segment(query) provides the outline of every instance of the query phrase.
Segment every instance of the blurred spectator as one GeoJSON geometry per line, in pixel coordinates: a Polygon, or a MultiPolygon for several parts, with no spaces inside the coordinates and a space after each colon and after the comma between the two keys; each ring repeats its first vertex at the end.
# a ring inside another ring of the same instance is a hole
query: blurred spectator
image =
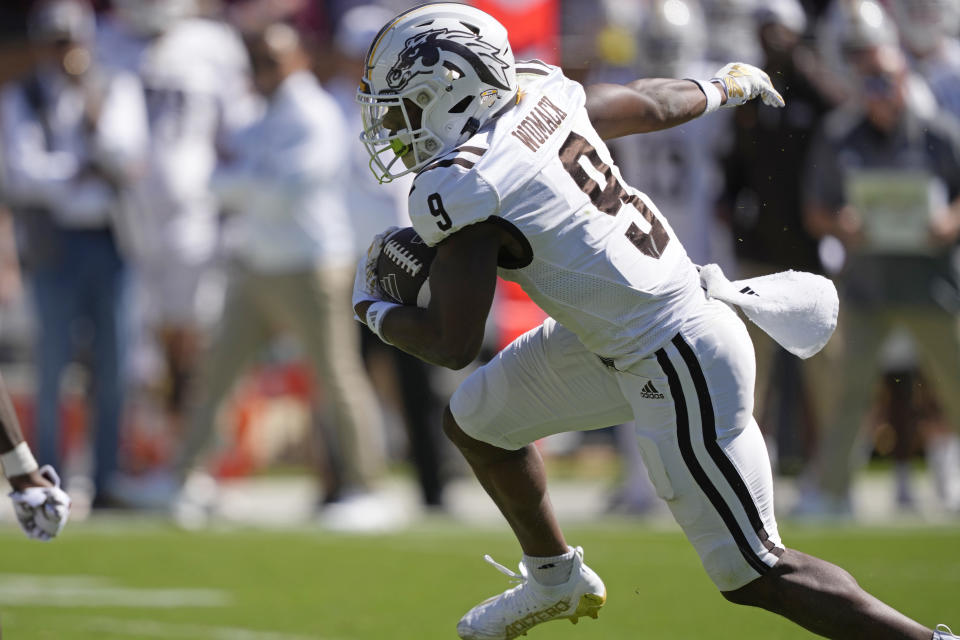
{"type": "Polygon", "coordinates": [[[329,32],[327,3],[308,0],[236,0],[229,3],[226,12],[227,20],[242,32],[246,33],[256,31],[277,22],[284,22],[296,28],[304,41],[304,45],[309,51],[313,38],[320,35],[328,36],[329,32]]]}
{"type": "MultiPolygon", "coordinates": [[[[356,93],[367,50],[380,28],[394,17],[393,12],[374,5],[361,5],[346,12],[335,30],[334,45],[337,55],[337,73],[326,86],[339,105],[346,121],[347,143],[346,152],[349,156],[349,173],[347,178],[350,194],[352,214],[350,218],[355,233],[357,256],[365,252],[373,236],[391,225],[411,226],[407,210],[407,196],[414,176],[406,176],[386,184],[380,185],[369,168],[369,156],[363,146],[353,139],[362,129],[360,113],[356,100],[356,93]]],[[[435,367],[379,340],[364,325],[362,329],[364,354],[369,364],[385,362],[399,387],[404,421],[408,435],[410,456],[415,467],[424,505],[431,507],[442,507],[445,478],[443,447],[446,441],[441,432],[441,402],[435,390],[435,367]]]]}
{"type": "Polygon", "coordinates": [[[375,5],[361,5],[346,12],[336,29],[333,42],[337,72],[324,86],[337,103],[346,122],[345,136],[347,141],[344,151],[349,158],[352,214],[350,221],[354,231],[357,251],[366,252],[372,237],[390,225],[410,225],[406,210],[408,193],[412,182],[412,176],[402,177],[392,182],[381,184],[376,180],[369,166],[369,156],[358,139],[362,128],[359,106],[356,101],[357,89],[364,72],[364,59],[374,37],[383,25],[395,15],[391,11],[375,5]]]}
{"type": "Polygon", "coordinates": [[[232,259],[227,302],[211,348],[204,358],[198,389],[200,394],[179,466],[185,475],[208,440],[220,405],[240,373],[278,328],[290,330],[298,337],[321,384],[333,415],[337,447],[342,456],[340,486],[325,486],[325,522],[335,528],[382,527],[389,512],[370,493],[384,469],[384,445],[376,399],[362,366],[357,332],[350,306],[355,267],[354,241],[344,191],[346,128],[336,105],[308,70],[309,62],[295,29],[279,22],[247,38],[255,88],[266,99],[265,113],[237,136],[234,161],[221,163],[213,175],[212,188],[234,217],[229,221],[228,246],[232,259]]]}
{"type": "Polygon", "coordinates": [[[39,329],[36,346],[38,377],[36,408],[37,458],[60,468],[60,377],[73,355],[75,338],[87,337],[94,403],[93,490],[95,507],[111,504],[110,483],[117,469],[119,423],[123,404],[127,266],[119,247],[127,213],[125,194],[142,163],[147,141],[146,118],[141,87],[134,75],[108,72],[93,63],[94,17],[89,7],[78,0],[55,0],[38,4],[29,19],[29,37],[38,57],[35,71],[23,81],[7,87],[2,96],[2,127],[7,193],[25,228],[23,251],[34,290],[39,329]]]}
{"type": "Polygon", "coordinates": [[[208,185],[220,149],[226,148],[229,132],[250,119],[251,98],[247,82],[247,58],[240,39],[230,26],[215,20],[196,17],[197,6],[194,0],[116,0],[114,14],[102,22],[97,55],[104,64],[138,73],[145,88],[150,127],[150,151],[148,168],[135,193],[143,212],[134,238],[139,270],[138,292],[145,296],[147,323],[154,329],[166,364],[166,403],[174,431],[179,431],[189,379],[196,365],[203,322],[212,322],[217,311],[216,295],[202,296],[211,291],[208,277],[218,241],[217,202],[208,185]]]}
{"type": "MultiPolygon", "coordinates": [[[[960,120],[960,44],[956,37],[956,30],[960,24],[960,0],[892,0],[888,4],[912,70],[926,81],[939,108],[960,120]]],[[[957,494],[960,501],[960,434],[955,433],[938,418],[940,403],[935,400],[928,388],[918,389],[889,388],[886,395],[889,399],[888,419],[896,434],[894,453],[896,460],[898,502],[908,507],[913,501],[909,478],[909,457],[913,450],[910,444],[918,439],[918,430],[923,423],[922,433],[929,466],[933,472],[939,494],[947,496],[957,494]],[[934,419],[923,419],[930,409],[934,410],[934,419]],[[905,410],[897,406],[900,401],[908,404],[905,410]]],[[[886,352],[893,352],[894,360],[889,367],[886,380],[896,379],[898,387],[920,386],[924,376],[917,370],[916,349],[908,334],[901,332],[900,342],[888,341],[886,352]]]]}
{"type": "MultiPolygon", "coordinates": [[[[841,243],[847,259],[838,280],[843,306],[841,372],[838,378],[839,405],[819,448],[811,485],[798,506],[798,513],[849,515],[853,447],[876,383],[878,353],[886,337],[897,325],[908,329],[916,343],[922,363],[954,428],[960,427],[960,344],[956,323],[960,300],[952,259],[960,229],[960,128],[955,120],[911,99],[913,83],[904,57],[896,46],[883,44],[859,48],[850,54],[860,99],[854,107],[836,111],[824,122],[808,159],[804,210],[806,226],[815,237],[833,236],[841,243]]],[[[956,497],[948,496],[950,508],[957,508],[956,497]]]]}
{"type": "Polygon", "coordinates": [[[734,121],[735,141],[725,162],[725,207],[737,237],[737,257],[751,276],[762,270],[792,268],[816,272],[820,270],[816,242],[803,229],[800,205],[801,187],[797,166],[805,157],[813,133],[825,112],[845,101],[848,92],[822,65],[817,57],[801,40],[807,26],[805,15],[796,0],[775,0],[757,11],[757,25],[763,53],[763,66],[788,103],[782,110],[751,103],[735,111],[734,121]]]}
{"type": "Polygon", "coordinates": [[[960,0],[892,0],[890,6],[898,28],[902,45],[907,52],[912,67],[929,85],[940,108],[960,119],[960,45],[954,33],[960,20],[960,0]]]}
{"type": "MultiPolygon", "coordinates": [[[[824,17],[819,32],[821,52],[840,78],[851,84],[859,84],[849,62],[863,49],[883,45],[896,46],[901,43],[898,34],[904,34],[903,44],[909,49],[907,39],[917,40],[924,28],[909,25],[910,21],[928,22],[932,6],[939,4],[940,0],[902,3],[910,8],[890,2],[883,5],[874,0],[835,0],[824,17]],[[891,16],[885,6],[894,9],[891,16]]],[[[880,356],[880,367],[883,372],[882,384],[886,387],[879,396],[880,404],[870,415],[876,420],[886,420],[893,428],[896,488],[899,505],[906,506],[910,503],[909,471],[910,441],[916,439],[918,408],[914,406],[917,395],[895,386],[912,384],[922,377],[917,369],[916,348],[908,331],[899,329],[891,333],[885,341],[880,356]]],[[[938,101],[921,73],[909,75],[907,95],[914,109],[932,114],[938,101]]],[[[929,444],[938,443],[932,450],[955,452],[942,459],[960,458],[960,439],[933,427],[936,421],[927,420],[924,435],[929,444]]],[[[820,254],[828,271],[836,271],[842,267],[843,252],[829,236],[820,245],[820,254]]],[[[927,35],[931,37],[929,53],[936,51],[934,34],[927,25],[927,35]]],[[[821,392],[815,395],[821,400],[820,407],[828,406],[829,402],[823,402],[829,394],[821,392]]],[[[942,65],[932,64],[926,70],[943,69],[942,65]]],[[[938,457],[933,457],[934,466],[941,466],[938,457]]],[[[914,67],[919,68],[918,60],[914,58],[914,67]]],[[[946,24],[942,23],[938,27],[946,30],[946,24]]]]}
{"type": "MultiPolygon", "coordinates": [[[[747,277],[791,269],[820,272],[816,241],[807,234],[802,224],[800,167],[805,159],[812,133],[826,111],[844,99],[845,93],[802,39],[807,23],[805,12],[796,0],[773,0],[757,10],[756,18],[765,69],[787,102],[783,109],[775,109],[759,103],[748,103],[733,113],[733,143],[724,162],[724,192],[720,202],[724,218],[730,221],[737,241],[735,245],[739,271],[747,277]]],[[[802,363],[775,343],[752,323],[747,324],[757,356],[757,414],[774,466],[781,471],[798,470],[813,447],[817,420],[826,410],[828,393],[817,381],[830,379],[821,371],[824,354],[802,363]]]]}

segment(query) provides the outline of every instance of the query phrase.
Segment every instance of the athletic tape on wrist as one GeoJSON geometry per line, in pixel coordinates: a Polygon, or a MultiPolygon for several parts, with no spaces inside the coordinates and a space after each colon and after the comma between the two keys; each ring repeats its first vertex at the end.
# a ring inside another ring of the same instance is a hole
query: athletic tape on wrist
{"type": "Polygon", "coordinates": [[[383,301],[379,301],[370,305],[365,313],[366,324],[374,334],[384,342],[389,344],[389,341],[382,335],[382,325],[385,317],[390,310],[401,305],[383,301]]]}
{"type": "Polygon", "coordinates": [[[706,107],[704,111],[701,115],[705,115],[717,110],[721,105],[723,96],[720,90],[714,85],[712,81],[689,78],[687,79],[697,84],[706,97],[706,107]]]}
{"type": "Polygon", "coordinates": [[[37,470],[39,467],[26,442],[21,442],[10,451],[0,455],[0,463],[7,478],[27,474],[37,470]]]}

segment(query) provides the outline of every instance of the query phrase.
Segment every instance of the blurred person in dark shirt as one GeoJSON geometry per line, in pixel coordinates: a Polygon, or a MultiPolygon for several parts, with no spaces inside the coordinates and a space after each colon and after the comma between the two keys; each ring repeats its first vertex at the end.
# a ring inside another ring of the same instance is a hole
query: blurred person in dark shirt
{"type": "Polygon", "coordinates": [[[776,86],[792,98],[784,109],[774,109],[757,102],[735,112],[735,144],[725,163],[726,182],[725,205],[737,238],[737,256],[740,260],[769,267],[820,271],[816,240],[803,230],[801,208],[801,182],[796,163],[805,157],[814,130],[825,113],[844,99],[844,93],[821,67],[818,59],[802,40],[807,18],[794,0],[780,0],[771,3],[758,12],[758,24],[764,56],[764,65],[776,86]]]}
{"type": "MultiPolygon", "coordinates": [[[[409,454],[417,475],[423,506],[436,509],[443,507],[443,493],[449,465],[445,455],[445,441],[441,432],[442,403],[437,392],[437,368],[393,346],[383,343],[363,326],[362,343],[364,357],[373,375],[377,370],[393,376],[400,393],[402,416],[408,434],[409,454]]],[[[357,256],[364,253],[374,235],[389,226],[411,226],[407,209],[407,198],[412,182],[412,176],[404,177],[387,184],[380,184],[369,168],[370,159],[363,145],[352,145],[348,147],[347,177],[353,214],[350,219],[356,241],[357,256]]],[[[325,85],[340,107],[351,131],[362,129],[359,105],[356,101],[357,78],[362,75],[365,56],[371,43],[382,26],[392,18],[392,12],[378,5],[360,5],[347,10],[335,29],[333,44],[337,71],[325,85]]]]}
{"type": "MultiPolygon", "coordinates": [[[[933,475],[935,489],[947,503],[960,502],[960,435],[950,429],[942,415],[938,399],[933,396],[930,385],[925,385],[925,375],[917,369],[915,347],[907,335],[900,343],[908,349],[900,353],[907,358],[887,366],[885,395],[889,401],[888,421],[895,431],[894,452],[896,463],[898,502],[909,507],[914,501],[910,480],[910,455],[915,452],[918,436],[922,436],[928,464],[933,475]],[[905,407],[897,406],[901,398],[905,407]]],[[[960,0],[891,0],[888,6],[898,28],[899,39],[912,70],[926,82],[939,108],[960,120],[960,42],[955,36],[960,23],[960,0]]]]}
{"type": "Polygon", "coordinates": [[[817,238],[833,237],[842,244],[846,260],[838,277],[844,313],[840,376],[832,378],[838,385],[839,400],[811,471],[811,481],[798,506],[798,514],[847,515],[853,512],[850,491],[855,464],[850,464],[859,429],[872,398],[880,348],[894,328],[904,327],[915,341],[921,363],[942,402],[944,412],[954,427],[960,426],[960,345],[955,317],[960,305],[955,268],[952,263],[960,230],[960,124],[913,94],[917,81],[910,73],[904,56],[895,45],[866,46],[850,55],[860,99],[851,107],[834,111],[821,127],[807,162],[804,195],[804,219],[808,230],[817,238]]]}
{"type": "MultiPolygon", "coordinates": [[[[817,241],[806,232],[802,223],[800,165],[805,157],[814,129],[828,109],[843,98],[842,90],[822,67],[816,55],[802,41],[808,23],[804,11],[795,0],[775,0],[755,12],[765,67],[788,104],[781,110],[751,102],[733,113],[734,140],[724,163],[724,190],[720,202],[720,216],[729,220],[735,240],[734,246],[741,274],[750,276],[792,268],[819,273],[817,241]]],[[[811,399],[826,400],[825,391],[813,391],[811,385],[821,378],[823,354],[802,363],[748,323],[757,354],[757,402],[769,449],[782,472],[799,467],[814,438],[817,414],[826,411],[824,404],[811,399]]]]}

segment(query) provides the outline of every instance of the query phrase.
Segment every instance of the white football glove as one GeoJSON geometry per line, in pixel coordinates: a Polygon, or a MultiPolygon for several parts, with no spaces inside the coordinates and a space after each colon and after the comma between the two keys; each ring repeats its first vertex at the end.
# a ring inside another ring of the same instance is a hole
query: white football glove
{"type": "Polygon", "coordinates": [[[17,517],[21,527],[28,537],[39,540],[48,541],[57,536],[66,524],[70,513],[71,499],[60,487],[60,479],[52,466],[46,465],[38,471],[53,483],[54,487],[30,487],[22,491],[14,491],[9,494],[17,517]]]}
{"type": "MultiPolygon", "coordinates": [[[[400,228],[392,225],[374,237],[365,254],[360,257],[356,271],[352,302],[354,310],[359,302],[368,301],[375,302],[384,300],[378,287],[376,269],[378,259],[387,236],[400,228]]],[[[363,320],[355,315],[355,319],[363,322],[363,320]]]]}
{"type": "Polygon", "coordinates": [[[720,81],[726,89],[727,100],[723,107],[730,107],[739,106],[759,96],[766,105],[773,107],[785,107],[785,101],[773,86],[768,74],[755,66],[741,62],[734,62],[728,64],[718,71],[712,81],[720,81]]]}

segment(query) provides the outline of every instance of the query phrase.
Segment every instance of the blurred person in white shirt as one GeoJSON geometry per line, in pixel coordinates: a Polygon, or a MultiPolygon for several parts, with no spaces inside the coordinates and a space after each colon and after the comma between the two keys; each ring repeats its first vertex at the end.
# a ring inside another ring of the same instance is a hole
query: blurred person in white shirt
{"type": "Polygon", "coordinates": [[[382,527],[387,512],[371,492],[384,469],[384,443],[377,401],[361,362],[358,330],[352,318],[351,301],[356,254],[345,185],[348,131],[335,101],[318,85],[295,29],[278,22],[246,38],[256,88],[266,101],[264,114],[238,135],[233,161],[219,164],[212,181],[213,189],[231,215],[226,233],[227,252],[232,256],[227,301],[212,346],[203,359],[198,387],[200,395],[179,467],[185,476],[206,444],[220,404],[245,366],[265,347],[277,330],[288,330],[298,338],[323,390],[333,421],[340,460],[342,487],[323,487],[328,499],[323,520],[333,528],[382,527]]]}
{"type": "Polygon", "coordinates": [[[354,230],[357,253],[365,252],[373,236],[389,226],[406,226],[410,224],[406,200],[412,181],[411,175],[381,185],[370,169],[370,157],[351,132],[360,130],[360,108],[356,101],[357,78],[362,74],[364,58],[373,38],[385,22],[394,15],[391,11],[376,5],[362,5],[346,11],[335,30],[333,44],[337,57],[337,72],[324,86],[340,107],[349,128],[347,147],[344,152],[349,158],[349,175],[352,188],[351,203],[357,212],[350,220],[354,230]]]}
{"type": "Polygon", "coordinates": [[[25,228],[25,255],[32,284],[39,327],[36,346],[38,382],[36,405],[37,454],[41,462],[60,467],[61,444],[59,403],[61,374],[74,355],[73,340],[79,334],[88,337],[93,401],[94,506],[110,506],[110,484],[117,470],[118,439],[123,399],[128,266],[121,248],[129,210],[122,196],[143,166],[147,143],[146,116],[141,87],[135,76],[127,73],[110,73],[93,63],[94,19],[90,6],[78,0],[57,0],[37,4],[29,19],[29,37],[38,57],[35,71],[21,82],[8,85],[0,98],[6,188],[9,200],[25,228]]]}
{"type": "Polygon", "coordinates": [[[142,212],[134,242],[139,269],[137,290],[147,323],[159,343],[166,368],[165,401],[174,430],[178,432],[190,379],[195,367],[204,328],[214,321],[217,309],[216,296],[204,296],[216,279],[208,278],[218,245],[218,203],[209,186],[219,150],[228,147],[230,133],[250,120],[254,101],[247,82],[248,64],[242,41],[233,28],[223,22],[198,16],[196,0],[115,0],[113,13],[100,24],[97,55],[104,65],[126,69],[138,74],[144,87],[150,126],[150,149],[148,169],[134,192],[142,212]]]}

